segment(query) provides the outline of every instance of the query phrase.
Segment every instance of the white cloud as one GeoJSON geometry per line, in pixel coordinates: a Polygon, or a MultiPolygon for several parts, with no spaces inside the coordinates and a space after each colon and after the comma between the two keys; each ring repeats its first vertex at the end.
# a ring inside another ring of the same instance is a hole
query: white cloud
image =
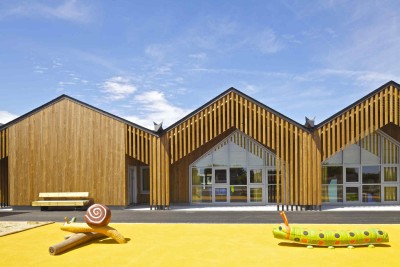
{"type": "Polygon", "coordinates": [[[73,57],[74,57],[85,62],[93,65],[97,65],[103,67],[109,71],[111,72],[118,73],[125,73],[125,69],[121,68],[119,68],[117,63],[115,63],[115,59],[113,58],[108,58],[94,53],[76,49],[71,47],[70,51],[73,57]]]}
{"type": "Polygon", "coordinates": [[[158,91],[149,91],[137,95],[134,97],[135,103],[138,107],[139,112],[141,116],[135,115],[130,115],[124,116],[126,119],[131,121],[146,128],[153,129],[153,122],[159,123],[163,122],[164,129],[177,121],[181,119],[191,111],[190,109],[185,109],[174,105],[170,103],[162,92],[158,91]]]}
{"type": "Polygon", "coordinates": [[[16,115],[6,111],[1,111],[0,109],[0,123],[4,124],[9,122],[13,120],[19,116],[16,115]]]}
{"type": "Polygon", "coordinates": [[[15,7],[11,8],[6,11],[1,13],[0,17],[16,16],[35,17],[39,17],[54,18],[76,22],[85,23],[91,21],[91,15],[92,13],[89,7],[76,0],[67,0],[56,6],[51,6],[30,1],[15,7]]]}
{"type": "Polygon", "coordinates": [[[375,1],[363,3],[355,1],[346,9],[348,14],[343,21],[344,26],[349,29],[348,34],[341,34],[340,43],[334,46],[323,58],[325,63],[332,68],[362,70],[367,70],[373,72],[389,73],[400,74],[400,68],[398,64],[400,57],[399,51],[400,33],[400,16],[397,11],[398,4],[394,1],[385,1],[385,4],[375,1]]]}
{"type": "Polygon", "coordinates": [[[168,48],[161,45],[157,45],[153,44],[154,45],[150,45],[145,48],[145,54],[150,57],[156,60],[160,60],[164,59],[165,55],[167,52],[168,48]]]}
{"type": "Polygon", "coordinates": [[[48,71],[48,68],[46,67],[44,67],[37,65],[34,67],[34,73],[41,74],[43,74],[48,71]]]}
{"type": "Polygon", "coordinates": [[[102,86],[103,90],[102,91],[107,94],[107,98],[111,100],[120,100],[126,98],[137,90],[135,86],[130,84],[130,83],[129,79],[119,76],[115,77],[113,77],[104,82],[102,86]]]}
{"type": "Polygon", "coordinates": [[[334,79],[348,82],[352,84],[357,84],[361,85],[365,87],[366,86],[370,89],[374,87],[377,87],[389,81],[394,79],[394,75],[388,72],[383,72],[363,70],[337,69],[331,68],[327,68],[323,69],[319,69],[308,72],[292,75],[287,74],[287,77],[292,76],[294,81],[299,82],[319,82],[326,83],[330,79],[334,79]]]}
{"type": "Polygon", "coordinates": [[[258,34],[249,42],[253,42],[256,48],[257,48],[264,54],[268,54],[275,53],[281,50],[283,47],[282,43],[280,42],[272,29],[267,29],[258,34]]]}
{"type": "Polygon", "coordinates": [[[243,84],[240,88],[242,89],[240,90],[247,94],[253,94],[259,91],[259,89],[257,85],[250,84],[246,82],[243,82],[243,84]]]}
{"type": "Polygon", "coordinates": [[[190,54],[189,57],[190,58],[201,60],[207,59],[207,54],[205,53],[198,53],[194,54],[190,54]]]}

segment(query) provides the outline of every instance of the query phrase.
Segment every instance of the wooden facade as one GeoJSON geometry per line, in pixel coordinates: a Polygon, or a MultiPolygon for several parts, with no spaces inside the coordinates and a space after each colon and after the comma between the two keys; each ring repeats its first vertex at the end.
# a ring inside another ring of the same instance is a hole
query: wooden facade
{"type": "Polygon", "coordinates": [[[226,91],[173,125],[161,132],[153,132],[66,96],[62,97],[23,117],[0,128],[0,168],[1,202],[8,202],[12,205],[27,205],[37,198],[38,193],[44,191],[89,191],[96,201],[118,206],[129,205],[127,166],[150,166],[150,195],[138,197],[149,204],[152,208],[161,209],[166,208],[172,203],[190,203],[189,166],[209,150],[234,131],[239,131],[274,153],[276,157],[277,189],[276,199],[278,208],[306,208],[317,209],[321,207],[321,162],[349,146],[358,142],[379,129],[400,141],[399,84],[390,82],[316,126],[308,128],[290,119],[233,88],[226,91]]]}
{"type": "Polygon", "coordinates": [[[176,184],[172,184],[171,192],[181,199],[173,198],[172,202],[189,202],[188,187],[189,175],[188,171],[189,165],[217,140],[224,137],[231,131],[237,129],[276,153],[277,159],[276,165],[278,176],[278,203],[283,206],[315,206],[320,205],[320,172],[315,162],[321,159],[317,147],[319,143],[318,137],[303,126],[291,120],[279,113],[265,106],[234,89],[232,89],[193,114],[166,130],[169,141],[170,152],[171,178],[176,184]],[[183,194],[175,194],[176,187],[183,194]]]}
{"type": "Polygon", "coordinates": [[[8,133],[8,129],[5,129],[0,131],[0,207],[7,206],[9,205],[9,201],[8,174],[8,141],[7,143],[8,137],[7,139],[8,133]]]}
{"type": "Polygon", "coordinates": [[[390,84],[375,94],[367,96],[363,100],[358,102],[351,107],[323,123],[318,129],[318,135],[321,140],[322,160],[324,160],[350,144],[354,144],[368,135],[379,129],[386,131],[398,136],[399,132],[395,130],[400,124],[399,104],[400,99],[399,94],[399,88],[395,84],[390,84]]]}

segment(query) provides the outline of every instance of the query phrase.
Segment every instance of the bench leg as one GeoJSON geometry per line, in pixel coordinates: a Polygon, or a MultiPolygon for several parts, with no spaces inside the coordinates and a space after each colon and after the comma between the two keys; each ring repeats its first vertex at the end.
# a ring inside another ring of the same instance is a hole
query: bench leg
{"type": "Polygon", "coordinates": [[[46,206],[41,206],[41,211],[48,211],[48,207],[46,206]]]}

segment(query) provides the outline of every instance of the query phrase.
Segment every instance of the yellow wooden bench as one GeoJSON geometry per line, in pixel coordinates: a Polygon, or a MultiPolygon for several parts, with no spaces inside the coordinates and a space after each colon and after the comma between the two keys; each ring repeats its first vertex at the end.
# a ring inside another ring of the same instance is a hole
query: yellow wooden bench
{"type": "Polygon", "coordinates": [[[39,194],[39,198],[42,198],[43,200],[32,201],[32,206],[40,206],[42,210],[46,210],[50,207],[83,207],[87,206],[93,202],[89,197],[89,192],[44,192],[39,194]]]}

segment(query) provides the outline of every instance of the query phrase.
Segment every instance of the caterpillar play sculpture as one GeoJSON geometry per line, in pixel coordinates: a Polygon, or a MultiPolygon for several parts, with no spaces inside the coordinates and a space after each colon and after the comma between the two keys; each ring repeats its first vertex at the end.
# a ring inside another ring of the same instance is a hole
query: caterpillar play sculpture
{"type": "Polygon", "coordinates": [[[99,204],[94,204],[88,208],[86,213],[85,218],[86,223],[75,223],[74,217],[70,222],[66,217],[65,222],[61,227],[61,231],[62,230],[74,233],[74,234],[67,236],[65,240],[57,244],[50,247],[48,252],[52,255],[56,255],[61,253],[71,248],[86,242],[96,239],[104,237],[109,237],[113,239],[117,242],[121,244],[126,243],[126,239],[115,229],[107,225],[111,219],[111,212],[107,206],[99,204]]]}
{"type": "Polygon", "coordinates": [[[284,212],[279,213],[283,219],[284,223],[273,228],[273,234],[275,238],[287,240],[306,245],[310,248],[314,246],[325,246],[331,248],[342,246],[346,246],[349,248],[355,248],[352,246],[365,246],[374,247],[374,244],[379,244],[389,242],[389,235],[384,231],[379,229],[373,228],[358,230],[342,230],[338,231],[332,230],[325,230],[307,229],[289,225],[288,221],[284,212]]]}

